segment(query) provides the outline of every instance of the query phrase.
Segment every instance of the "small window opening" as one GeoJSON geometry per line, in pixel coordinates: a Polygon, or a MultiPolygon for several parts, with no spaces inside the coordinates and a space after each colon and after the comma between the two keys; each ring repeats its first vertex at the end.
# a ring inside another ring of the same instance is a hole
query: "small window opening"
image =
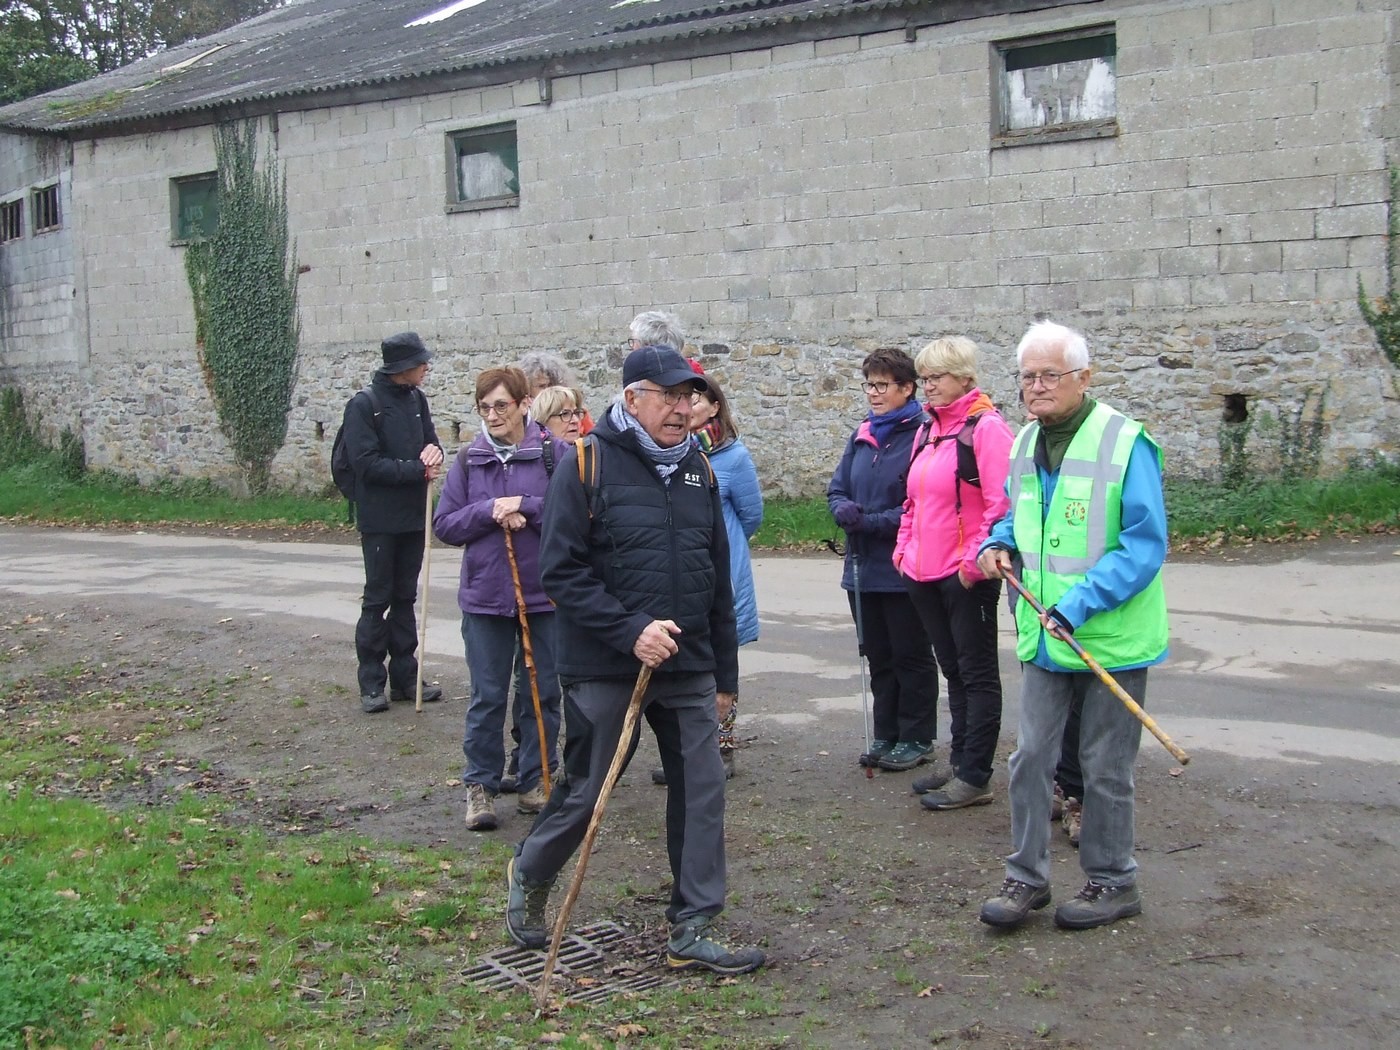
{"type": "Polygon", "coordinates": [[[1246,422],[1248,418],[1247,395],[1240,393],[1224,394],[1224,403],[1222,417],[1223,422],[1229,424],[1237,424],[1246,422]]]}
{"type": "Polygon", "coordinates": [[[59,204],[59,188],[56,183],[33,191],[32,200],[32,228],[36,234],[59,228],[61,224],[59,204]]]}
{"type": "Polygon", "coordinates": [[[317,441],[324,441],[325,437],[325,427],[323,422],[317,421],[315,424],[315,437],[317,441]]]}
{"type": "Polygon", "coordinates": [[[21,199],[17,199],[0,204],[0,243],[21,238],[23,231],[23,203],[21,199]]]}
{"type": "Polygon", "coordinates": [[[452,423],[453,439],[454,444],[460,444],[462,439],[462,425],[460,421],[452,423]]]}

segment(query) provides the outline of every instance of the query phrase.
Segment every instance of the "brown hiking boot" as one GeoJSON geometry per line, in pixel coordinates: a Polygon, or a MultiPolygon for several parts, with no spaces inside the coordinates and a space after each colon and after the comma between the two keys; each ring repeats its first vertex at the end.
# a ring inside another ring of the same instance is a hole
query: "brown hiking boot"
{"type": "Polygon", "coordinates": [[[1080,842],[1082,819],[1082,802],[1078,799],[1071,797],[1064,800],[1061,822],[1063,829],[1069,838],[1070,843],[1077,848],[1080,842]]]}
{"type": "Polygon", "coordinates": [[[483,785],[470,782],[467,786],[467,810],[465,820],[468,829],[476,831],[495,830],[498,826],[498,819],[495,809],[495,796],[487,792],[483,785]]]}

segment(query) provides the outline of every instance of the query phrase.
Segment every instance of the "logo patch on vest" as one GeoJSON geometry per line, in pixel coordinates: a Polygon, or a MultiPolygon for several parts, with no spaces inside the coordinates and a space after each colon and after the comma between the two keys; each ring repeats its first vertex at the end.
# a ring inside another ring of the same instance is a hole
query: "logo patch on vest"
{"type": "Polygon", "coordinates": [[[697,487],[702,487],[701,475],[693,472],[685,472],[683,478],[683,483],[688,486],[697,487]]]}
{"type": "Polygon", "coordinates": [[[1072,500],[1067,502],[1064,515],[1066,522],[1073,526],[1082,526],[1087,519],[1087,505],[1082,501],[1072,500]]]}

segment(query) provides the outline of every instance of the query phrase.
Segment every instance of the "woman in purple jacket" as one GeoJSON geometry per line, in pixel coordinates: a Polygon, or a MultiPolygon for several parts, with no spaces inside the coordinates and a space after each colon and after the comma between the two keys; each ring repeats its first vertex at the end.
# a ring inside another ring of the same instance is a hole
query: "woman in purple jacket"
{"type": "MultiPolygon", "coordinates": [[[[554,607],[541,588],[538,562],[541,514],[552,463],[562,458],[564,446],[528,417],[528,384],[523,372],[514,367],[485,369],[476,380],[477,411],[485,426],[472,443],[459,449],[434,516],[434,532],[443,542],[464,547],[458,596],[471,687],[463,748],[466,758],[467,828],[488,831],[499,826],[495,806],[505,759],[503,738],[520,631],[515,592],[506,551],[505,532],[510,531],[525,603],[549,755],[555,753],[560,722],[560,687],[554,668],[554,607]],[[543,442],[552,442],[551,454],[546,458],[543,442]]],[[[522,710],[518,807],[525,813],[538,812],[545,804],[538,730],[532,704],[522,710]]]]}

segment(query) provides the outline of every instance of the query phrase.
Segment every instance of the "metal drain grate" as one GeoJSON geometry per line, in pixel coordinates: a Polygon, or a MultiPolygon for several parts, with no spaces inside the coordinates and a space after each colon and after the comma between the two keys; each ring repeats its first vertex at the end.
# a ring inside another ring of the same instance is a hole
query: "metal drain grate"
{"type": "MultiPolygon", "coordinates": [[[[580,928],[562,938],[554,979],[563,981],[561,992],[568,999],[583,1004],[597,1004],[617,994],[643,991],[675,982],[673,978],[652,972],[639,972],[621,966],[615,976],[605,976],[605,963],[609,953],[616,955],[629,948],[635,949],[631,954],[641,954],[635,941],[623,928],[609,920],[580,928]]],[[[495,951],[481,957],[463,972],[469,982],[488,991],[505,991],[517,988],[533,988],[543,973],[546,951],[512,947],[495,951]]]]}

